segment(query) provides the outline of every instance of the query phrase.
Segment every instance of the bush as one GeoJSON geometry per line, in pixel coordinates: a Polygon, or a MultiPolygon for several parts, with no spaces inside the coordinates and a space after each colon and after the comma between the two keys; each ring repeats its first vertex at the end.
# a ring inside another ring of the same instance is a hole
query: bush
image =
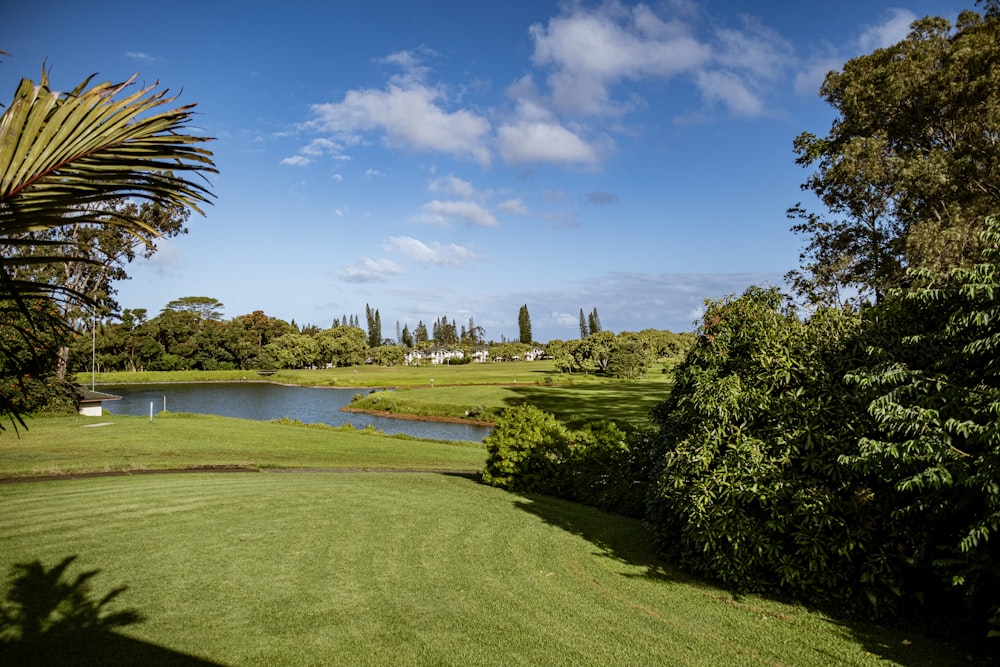
{"type": "Polygon", "coordinates": [[[567,429],[550,414],[528,405],[507,409],[497,421],[491,434],[485,439],[488,455],[483,482],[513,491],[543,493],[586,504],[620,514],[637,517],[642,516],[652,467],[651,444],[653,440],[651,431],[625,431],[610,421],[594,422],[577,431],[567,429]]]}
{"type": "Polygon", "coordinates": [[[547,493],[554,494],[559,485],[557,465],[565,459],[569,449],[569,440],[567,430],[555,417],[531,405],[526,404],[505,410],[491,432],[485,439],[488,454],[483,479],[484,483],[514,491],[547,493]]]}

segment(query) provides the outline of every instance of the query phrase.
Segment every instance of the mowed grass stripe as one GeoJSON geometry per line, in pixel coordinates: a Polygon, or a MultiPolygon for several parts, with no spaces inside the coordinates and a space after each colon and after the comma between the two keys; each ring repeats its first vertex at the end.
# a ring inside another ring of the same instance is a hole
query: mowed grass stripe
{"type": "MultiPolygon", "coordinates": [[[[127,584],[121,603],[147,615],[146,622],[119,630],[133,638],[228,665],[328,664],[551,665],[768,665],[873,664],[879,660],[846,630],[806,610],[756,598],[739,599],[657,565],[640,523],[561,501],[508,494],[461,477],[433,474],[311,473],[203,474],[198,473],[0,485],[1,568],[40,558],[48,566],[69,555],[78,555],[78,569],[101,569],[93,584],[96,594],[127,584]]],[[[932,646],[926,655],[939,661],[955,659],[932,646]]]]}
{"type": "Polygon", "coordinates": [[[185,468],[201,466],[297,467],[331,467],[429,469],[476,471],[483,467],[487,455],[483,443],[452,443],[410,440],[378,435],[362,435],[326,429],[189,414],[170,414],[155,417],[151,424],[147,418],[114,415],[88,418],[76,416],[32,419],[28,430],[17,437],[0,436],[0,477],[34,476],[74,472],[185,468]],[[89,427],[84,425],[103,423],[107,426],[89,427]]]}

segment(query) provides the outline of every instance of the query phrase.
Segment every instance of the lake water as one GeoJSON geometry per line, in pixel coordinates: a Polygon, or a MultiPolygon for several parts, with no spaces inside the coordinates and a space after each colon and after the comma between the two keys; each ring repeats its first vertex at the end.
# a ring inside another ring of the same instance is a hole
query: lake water
{"type": "Polygon", "coordinates": [[[123,397],[120,401],[106,401],[103,408],[113,414],[149,416],[151,403],[154,415],[161,411],[197,413],[266,421],[287,417],[306,423],[323,423],[336,426],[348,423],[359,429],[370,425],[388,434],[403,433],[425,439],[482,441],[489,433],[490,428],[473,425],[388,418],[362,413],[341,412],[341,408],[349,404],[355,394],[366,393],[370,390],[287,386],[256,382],[240,383],[207,383],[147,385],[103,385],[96,388],[100,391],[123,397]]]}

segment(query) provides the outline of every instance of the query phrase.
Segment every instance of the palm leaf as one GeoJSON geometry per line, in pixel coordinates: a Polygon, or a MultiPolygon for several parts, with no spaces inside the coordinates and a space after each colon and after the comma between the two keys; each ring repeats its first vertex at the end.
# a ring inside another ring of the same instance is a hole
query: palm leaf
{"type": "MultiPolygon", "coordinates": [[[[212,198],[205,175],[216,172],[211,153],[202,146],[208,139],[186,131],[193,115],[194,104],[172,106],[176,99],[158,88],[158,83],[127,93],[137,76],[119,84],[101,83],[91,86],[92,76],[67,93],[52,91],[44,69],[38,84],[23,78],[0,120],[0,300],[6,300],[32,321],[25,300],[40,298],[54,303],[68,298],[91,304],[93,300],[62,285],[14,279],[13,267],[28,264],[55,264],[94,261],[72,249],[34,255],[30,259],[10,252],[20,247],[42,245],[28,235],[74,224],[110,225],[122,228],[150,246],[159,234],[136,215],[106,205],[117,199],[142,199],[197,211],[212,198]]],[[[0,404],[0,411],[20,420],[16,410],[0,404]]]]}

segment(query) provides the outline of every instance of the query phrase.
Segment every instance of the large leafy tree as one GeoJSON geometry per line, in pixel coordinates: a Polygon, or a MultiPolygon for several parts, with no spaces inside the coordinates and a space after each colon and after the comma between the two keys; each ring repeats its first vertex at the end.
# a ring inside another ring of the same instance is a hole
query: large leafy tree
{"type": "Polygon", "coordinates": [[[899,43],[852,60],[828,75],[819,93],[838,113],[826,137],[803,133],[794,142],[799,164],[815,168],[802,187],[817,196],[829,212],[827,216],[796,206],[789,213],[799,221],[792,229],[806,238],[802,269],[788,275],[797,291],[818,304],[839,301],[851,293],[878,300],[890,290],[907,284],[907,268],[929,269],[939,276],[954,266],[971,264],[978,256],[979,233],[986,215],[1000,208],[1000,20],[994,2],[986,2],[986,17],[966,10],[954,25],[942,18],[925,18],[912,23],[910,35],[899,43]]]}
{"type": "MultiPolygon", "coordinates": [[[[98,295],[21,270],[24,266],[60,268],[70,263],[100,264],[84,244],[65,238],[45,238],[53,232],[81,225],[120,230],[150,247],[161,232],[141,216],[143,201],[169,209],[190,209],[200,212],[211,196],[204,174],[215,171],[211,153],[202,146],[207,139],[186,131],[195,105],[171,106],[177,100],[156,84],[128,92],[136,77],[122,83],[92,83],[92,76],[67,93],[53,91],[44,70],[38,83],[23,79],[0,119],[0,289],[0,299],[11,301],[31,325],[15,332],[29,343],[28,349],[35,350],[39,340],[32,332],[50,327],[53,312],[64,312],[69,301],[94,306],[98,295]],[[25,304],[40,299],[59,308],[32,310],[25,304]],[[115,205],[122,202],[139,202],[137,206],[115,205]]],[[[17,368],[5,369],[5,373],[39,373],[39,360],[48,355],[39,353],[17,368]]],[[[0,411],[17,419],[22,412],[15,403],[2,402],[0,411]]]]}
{"type": "MultiPolygon", "coordinates": [[[[10,252],[26,261],[21,265],[12,267],[11,278],[58,284],[68,289],[63,305],[63,314],[69,326],[78,329],[91,317],[108,314],[116,310],[114,281],[128,279],[127,265],[138,257],[150,258],[157,248],[121,226],[89,223],[75,223],[25,235],[25,243],[10,252]],[[88,261],[70,260],[59,263],[32,264],[29,259],[41,255],[85,256],[88,261]],[[89,295],[94,302],[86,305],[76,295],[89,295]],[[28,245],[34,239],[39,245],[28,245]]],[[[124,212],[141,220],[164,239],[185,233],[190,210],[179,206],[168,207],[156,202],[119,199],[102,203],[101,207],[106,216],[124,212]]],[[[59,352],[56,375],[60,380],[65,376],[70,348],[64,347],[59,352]]]]}

